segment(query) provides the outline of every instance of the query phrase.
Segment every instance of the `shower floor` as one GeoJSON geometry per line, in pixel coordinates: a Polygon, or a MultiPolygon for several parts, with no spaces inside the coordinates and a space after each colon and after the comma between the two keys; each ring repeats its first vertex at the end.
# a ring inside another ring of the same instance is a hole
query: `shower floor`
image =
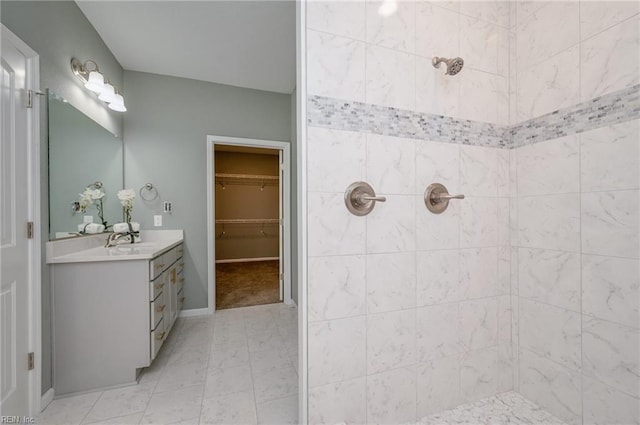
{"type": "Polygon", "coordinates": [[[536,425],[566,425],[565,423],[548,412],[515,392],[508,392],[472,403],[461,405],[455,408],[425,417],[418,421],[418,425],[447,425],[451,424],[462,425],[536,425]]]}

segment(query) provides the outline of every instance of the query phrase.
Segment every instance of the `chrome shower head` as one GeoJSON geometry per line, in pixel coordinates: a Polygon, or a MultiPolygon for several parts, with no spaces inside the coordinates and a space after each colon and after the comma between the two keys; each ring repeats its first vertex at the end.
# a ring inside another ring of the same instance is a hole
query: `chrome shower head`
{"type": "Polygon", "coordinates": [[[463,67],[464,63],[463,59],[459,57],[453,58],[452,59],[440,57],[433,57],[432,63],[435,68],[439,68],[440,64],[444,62],[447,66],[446,75],[455,75],[460,72],[463,67]]]}

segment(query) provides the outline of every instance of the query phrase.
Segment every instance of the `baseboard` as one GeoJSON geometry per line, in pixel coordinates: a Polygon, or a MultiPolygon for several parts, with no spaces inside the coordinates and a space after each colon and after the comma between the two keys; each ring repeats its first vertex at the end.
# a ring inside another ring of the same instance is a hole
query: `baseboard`
{"type": "Polygon", "coordinates": [[[257,257],[255,258],[248,258],[232,259],[228,259],[216,260],[215,262],[216,264],[227,263],[250,262],[270,261],[274,261],[279,260],[279,257],[257,257]]]}
{"type": "Polygon", "coordinates": [[[41,398],[41,403],[40,410],[42,411],[53,401],[55,394],[55,392],[53,388],[51,388],[44,393],[41,398]]]}
{"type": "Polygon", "coordinates": [[[210,308],[201,308],[199,309],[194,309],[184,310],[180,311],[179,316],[180,317],[192,317],[210,315],[212,314],[209,309],[210,308]]]}

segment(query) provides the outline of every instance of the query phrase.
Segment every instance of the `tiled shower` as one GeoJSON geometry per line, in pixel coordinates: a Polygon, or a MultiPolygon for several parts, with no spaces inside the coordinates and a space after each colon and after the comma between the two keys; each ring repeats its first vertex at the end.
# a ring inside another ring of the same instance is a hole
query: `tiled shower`
{"type": "Polygon", "coordinates": [[[408,424],[457,406],[507,392],[516,392],[568,424],[638,424],[640,420],[640,213],[640,3],[636,1],[507,2],[397,1],[395,14],[381,17],[377,1],[310,2],[306,6],[307,123],[309,424],[408,424]],[[349,214],[344,204],[344,191],[351,183],[363,180],[388,199],[364,218],[349,214]],[[423,195],[427,185],[438,181],[453,194],[465,194],[464,200],[452,200],[446,212],[436,215],[426,210],[423,195]],[[466,65],[453,77],[431,65],[432,56],[462,57],[466,65]]]}

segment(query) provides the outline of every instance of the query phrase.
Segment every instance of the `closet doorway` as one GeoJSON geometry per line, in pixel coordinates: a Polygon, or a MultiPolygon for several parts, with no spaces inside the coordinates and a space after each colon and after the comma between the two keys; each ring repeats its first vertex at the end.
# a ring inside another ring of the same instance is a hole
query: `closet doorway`
{"type": "Polygon", "coordinates": [[[209,220],[210,247],[209,252],[210,272],[213,278],[212,303],[216,310],[286,302],[291,303],[290,273],[289,214],[289,179],[288,175],[289,159],[288,143],[210,136],[209,147],[210,160],[209,193],[211,198],[209,220]]]}

